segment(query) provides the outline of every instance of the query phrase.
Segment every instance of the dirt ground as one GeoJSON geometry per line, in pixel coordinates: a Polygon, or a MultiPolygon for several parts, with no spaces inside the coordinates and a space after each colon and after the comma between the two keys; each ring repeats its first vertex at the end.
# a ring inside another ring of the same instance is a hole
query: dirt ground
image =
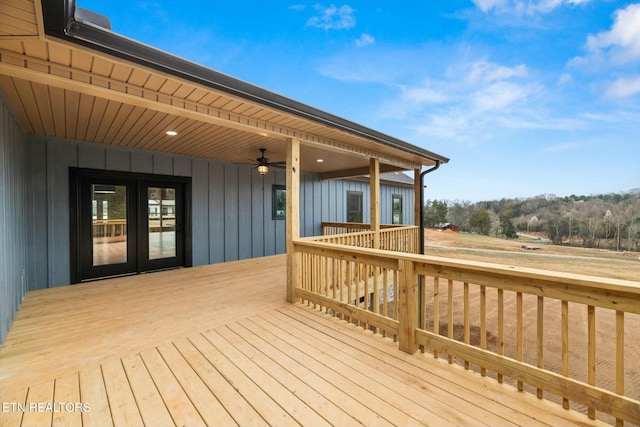
{"type": "Polygon", "coordinates": [[[544,241],[533,238],[522,238],[514,240],[464,233],[458,233],[449,231],[425,230],[425,253],[429,255],[448,257],[469,260],[480,261],[565,272],[636,281],[640,281],[640,253],[634,252],[617,252],[606,250],[552,245],[544,241]],[[525,250],[523,246],[530,248],[525,250]]]}
{"type": "MultiPolygon", "coordinates": [[[[428,230],[426,234],[427,254],[490,262],[629,280],[634,280],[640,287],[640,260],[636,257],[596,250],[585,250],[578,248],[556,247],[542,243],[504,240],[481,236],[428,230]],[[536,245],[541,249],[522,249],[522,245],[536,245]]],[[[615,391],[615,314],[612,310],[596,309],[596,386],[615,391]]],[[[587,309],[583,305],[569,303],[570,330],[569,335],[570,361],[570,376],[586,382],[587,378],[587,309]]],[[[640,401],[640,315],[625,314],[625,395],[640,401]]],[[[559,301],[546,298],[544,308],[544,368],[561,374],[561,305],[559,301]]],[[[527,363],[536,364],[537,310],[537,297],[524,295],[524,358],[527,363]]],[[[515,292],[505,292],[505,354],[514,357],[516,353],[515,302],[515,292]]],[[[487,345],[490,350],[495,350],[497,343],[497,290],[487,288],[487,345]]],[[[470,290],[470,299],[472,326],[471,335],[472,343],[478,345],[480,340],[480,295],[479,286],[471,285],[470,290]]],[[[463,340],[463,283],[454,282],[453,296],[454,306],[454,334],[456,339],[463,340]]],[[[440,312],[440,334],[447,335],[447,281],[442,279],[439,284],[440,312]]],[[[427,297],[427,328],[433,331],[433,307],[427,297]]],[[[427,296],[433,295],[433,283],[426,283],[427,296]]],[[[558,397],[545,393],[545,399],[560,401],[558,397]]],[[[572,403],[572,409],[587,410],[572,403]]],[[[610,423],[611,419],[599,414],[599,417],[610,423]]],[[[535,393],[535,389],[528,387],[527,391],[535,393]]]]}

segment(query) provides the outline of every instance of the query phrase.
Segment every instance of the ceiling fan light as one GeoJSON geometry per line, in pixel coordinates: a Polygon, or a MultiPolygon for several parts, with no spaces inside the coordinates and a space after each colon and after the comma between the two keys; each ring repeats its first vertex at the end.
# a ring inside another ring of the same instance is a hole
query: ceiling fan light
{"type": "Polygon", "coordinates": [[[259,174],[261,175],[265,175],[267,174],[269,169],[267,164],[259,164],[257,168],[259,174]]]}

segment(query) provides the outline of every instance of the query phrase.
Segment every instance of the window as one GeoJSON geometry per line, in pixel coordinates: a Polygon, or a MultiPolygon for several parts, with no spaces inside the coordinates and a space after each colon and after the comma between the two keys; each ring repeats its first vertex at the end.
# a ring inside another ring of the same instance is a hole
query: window
{"type": "Polygon", "coordinates": [[[272,219],[276,220],[285,219],[286,217],[286,186],[280,185],[273,185],[272,190],[272,219]]]}
{"type": "Polygon", "coordinates": [[[358,191],[347,191],[347,222],[352,222],[363,223],[363,211],[362,192],[358,191]]]}
{"type": "Polygon", "coordinates": [[[392,224],[402,224],[402,195],[394,194],[392,197],[392,224]]]}

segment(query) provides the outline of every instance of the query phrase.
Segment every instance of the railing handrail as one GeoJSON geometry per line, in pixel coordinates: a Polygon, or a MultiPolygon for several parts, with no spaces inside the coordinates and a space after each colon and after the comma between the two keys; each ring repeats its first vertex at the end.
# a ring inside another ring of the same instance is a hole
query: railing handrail
{"type": "MultiPolygon", "coordinates": [[[[323,248],[336,250],[336,246],[357,254],[408,261],[416,263],[426,263],[441,266],[442,270],[435,269],[426,274],[436,274],[447,279],[447,267],[491,274],[497,274],[503,277],[508,277],[524,279],[533,279],[546,282],[547,284],[568,285],[573,287],[592,288],[595,292],[604,290],[618,294],[625,294],[634,295],[640,299],[640,282],[611,278],[604,278],[593,276],[506,265],[502,264],[473,261],[462,261],[450,258],[427,255],[414,254],[336,244],[316,241],[311,236],[294,241],[294,246],[323,248]]],[[[640,314],[640,305],[635,305],[624,311],[640,314]]],[[[504,289],[512,285],[490,282],[490,286],[504,289]]],[[[588,303],[599,307],[598,300],[593,300],[588,303]]],[[[474,277],[474,283],[481,284],[476,277],[474,277]]],[[[572,302],[584,303],[581,299],[572,302]]],[[[621,309],[616,303],[616,308],[621,309]]],[[[606,309],[611,307],[607,304],[606,309]]],[[[464,279],[453,279],[464,281],[464,279]]],[[[566,299],[571,302],[573,299],[566,299]]],[[[566,297],[571,298],[571,294],[566,297]]]]}

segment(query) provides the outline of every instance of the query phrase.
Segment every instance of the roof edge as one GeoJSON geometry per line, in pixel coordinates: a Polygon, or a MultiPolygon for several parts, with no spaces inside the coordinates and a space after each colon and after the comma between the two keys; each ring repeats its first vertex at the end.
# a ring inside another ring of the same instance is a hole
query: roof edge
{"type": "Polygon", "coordinates": [[[75,0],[42,0],[45,29],[46,34],[106,53],[113,56],[197,83],[288,113],[358,135],[409,153],[446,164],[450,159],[383,133],[284,96],[168,53],[115,33],[109,30],[77,18],[75,0]]]}

